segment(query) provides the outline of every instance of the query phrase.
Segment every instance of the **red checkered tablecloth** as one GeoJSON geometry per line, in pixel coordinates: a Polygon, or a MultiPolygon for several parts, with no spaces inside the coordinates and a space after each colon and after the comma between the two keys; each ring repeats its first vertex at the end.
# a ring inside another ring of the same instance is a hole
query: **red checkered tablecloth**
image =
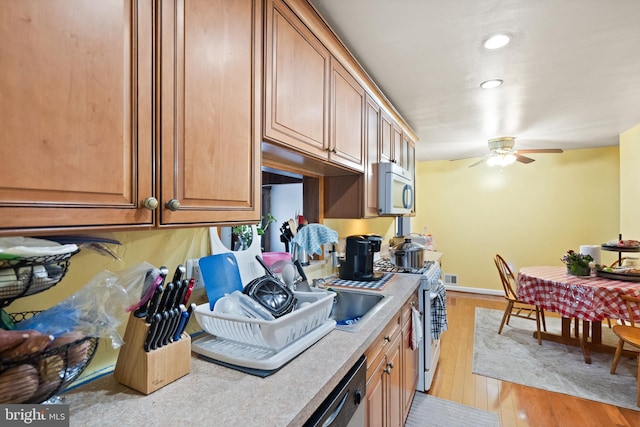
{"type": "MultiPolygon", "coordinates": [[[[556,312],[565,317],[594,321],[610,318],[627,319],[626,311],[623,300],[618,295],[622,293],[640,297],[640,283],[612,280],[596,276],[586,277],[578,277],[567,274],[566,266],[537,266],[521,268],[518,274],[517,294],[519,299],[527,303],[536,305],[546,310],[556,312]]],[[[640,319],[640,307],[634,313],[635,319],[640,319]]]]}

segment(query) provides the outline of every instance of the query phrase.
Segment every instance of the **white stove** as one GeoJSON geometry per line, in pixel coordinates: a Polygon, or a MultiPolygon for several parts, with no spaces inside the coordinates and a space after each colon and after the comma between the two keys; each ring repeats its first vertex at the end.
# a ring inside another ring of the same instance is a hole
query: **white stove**
{"type": "Polygon", "coordinates": [[[426,261],[422,268],[412,268],[398,267],[392,264],[389,259],[381,259],[374,262],[374,270],[402,274],[419,274],[421,282],[419,289],[419,310],[422,316],[423,332],[423,339],[419,348],[419,376],[417,390],[425,392],[430,389],[436,369],[440,353],[440,335],[447,328],[446,313],[446,292],[441,279],[442,272],[438,261],[426,261]]]}

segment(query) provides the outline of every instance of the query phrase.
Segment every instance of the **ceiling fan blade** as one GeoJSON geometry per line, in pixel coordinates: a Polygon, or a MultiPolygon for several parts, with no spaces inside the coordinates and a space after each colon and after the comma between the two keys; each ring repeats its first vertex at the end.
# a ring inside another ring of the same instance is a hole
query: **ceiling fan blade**
{"type": "Polygon", "coordinates": [[[525,149],[523,150],[517,150],[518,153],[563,153],[563,149],[525,149]]]}
{"type": "Polygon", "coordinates": [[[470,165],[469,167],[473,167],[478,165],[484,162],[486,162],[487,159],[482,159],[477,162],[470,165]]]}
{"type": "Polygon", "coordinates": [[[486,157],[486,155],[478,155],[476,156],[472,156],[464,157],[460,158],[450,159],[450,161],[454,161],[465,160],[482,157],[486,157]]]}
{"type": "Polygon", "coordinates": [[[535,161],[534,159],[517,154],[516,155],[516,161],[520,162],[524,164],[527,164],[535,161]]]}

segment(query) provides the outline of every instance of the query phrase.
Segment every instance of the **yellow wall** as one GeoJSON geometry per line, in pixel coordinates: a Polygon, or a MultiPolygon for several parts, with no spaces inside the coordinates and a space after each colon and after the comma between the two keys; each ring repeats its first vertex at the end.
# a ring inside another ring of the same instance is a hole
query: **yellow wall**
{"type": "MultiPolygon", "coordinates": [[[[536,162],[526,165],[518,163],[501,169],[484,165],[468,168],[475,160],[417,162],[416,215],[411,226],[414,232],[422,232],[425,225],[433,235],[438,249],[443,253],[443,269],[445,273],[458,275],[458,285],[463,287],[502,290],[492,257],[498,252],[515,268],[534,265],[560,265],[560,258],[569,249],[579,250],[581,244],[598,244],[617,237],[620,229],[619,170],[619,150],[617,146],[593,149],[571,150],[559,155],[542,154],[534,155],[536,162]]],[[[615,260],[616,254],[604,252],[602,261],[615,260]]]]}
{"type": "Polygon", "coordinates": [[[640,125],[638,125],[620,135],[620,228],[623,236],[631,239],[640,240],[640,166],[640,125]]]}

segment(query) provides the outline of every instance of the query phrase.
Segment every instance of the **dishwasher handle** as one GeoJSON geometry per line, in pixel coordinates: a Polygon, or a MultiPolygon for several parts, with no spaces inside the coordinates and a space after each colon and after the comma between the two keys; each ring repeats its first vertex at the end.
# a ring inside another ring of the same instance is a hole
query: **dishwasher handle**
{"type": "Polygon", "coordinates": [[[347,390],[339,405],[338,406],[330,416],[322,425],[322,427],[326,427],[330,426],[342,410],[347,399],[349,395],[349,391],[347,390]]]}

